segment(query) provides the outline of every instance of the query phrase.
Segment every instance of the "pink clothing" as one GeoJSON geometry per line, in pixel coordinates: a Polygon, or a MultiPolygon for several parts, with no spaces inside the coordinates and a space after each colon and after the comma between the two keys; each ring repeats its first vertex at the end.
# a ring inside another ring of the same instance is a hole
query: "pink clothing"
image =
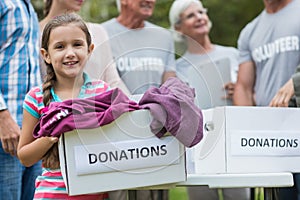
{"type": "Polygon", "coordinates": [[[76,129],[85,129],[96,128],[110,123],[120,116],[123,113],[139,109],[139,105],[135,102],[130,100],[120,89],[117,88],[85,99],[78,98],[61,102],[52,102],[48,108],[48,109],[40,119],[38,123],[35,127],[33,135],[36,138],[44,136],[54,136],[59,137],[62,133],[70,131],[76,129]]]}
{"type": "Polygon", "coordinates": [[[42,175],[37,178],[36,181],[36,189],[34,197],[34,200],[49,199],[54,199],[75,200],[102,200],[109,199],[108,197],[108,193],[104,193],[94,194],[83,195],[69,196],[67,193],[65,184],[62,178],[62,175],[60,170],[53,170],[45,169],[44,167],[42,175]]]}
{"type": "MultiPolygon", "coordinates": [[[[51,170],[43,168],[43,174],[37,178],[36,182],[35,199],[79,199],[77,200],[86,199],[101,199],[99,200],[105,199],[106,193],[101,194],[91,195],[71,196],[73,197],[68,196],[65,184],[60,169],[55,170],[51,170]]],[[[26,96],[23,104],[23,108],[27,111],[34,117],[40,120],[46,115],[43,114],[49,112],[49,108],[44,106],[43,99],[43,93],[42,86],[33,88],[28,92],[26,96]]],[[[100,94],[110,89],[106,83],[102,81],[91,81],[87,74],[84,73],[84,83],[81,87],[80,93],[78,94],[78,98],[93,98],[94,95],[100,94]]],[[[52,99],[50,100],[54,103],[55,101],[58,105],[62,100],[55,93],[53,88],[50,89],[52,99]]]]}
{"type": "MultiPolygon", "coordinates": [[[[26,94],[25,99],[23,103],[23,108],[27,111],[33,116],[39,119],[40,119],[43,114],[47,109],[44,104],[43,101],[43,91],[42,86],[38,86],[40,87],[35,87],[33,88],[26,94]]],[[[83,86],[78,97],[79,98],[88,98],[107,91],[111,89],[110,88],[108,84],[102,81],[91,81],[87,74],[84,74],[85,81],[83,86]]],[[[52,87],[51,91],[51,95],[52,97],[51,102],[61,102],[62,100],[57,96],[52,87]]]]}
{"type": "Polygon", "coordinates": [[[58,137],[65,132],[71,131],[75,129],[85,129],[96,128],[110,123],[126,112],[142,109],[149,109],[153,117],[153,120],[150,126],[153,133],[160,138],[167,132],[169,132],[187,147],[191,147],[200,142],[203,136],[203,118],[201,110],[194,104],[195,91],[177,78],[170,78],[159,88],[154,87],[147,90],[138,104],[127,97],[121,90],[117,88],[89,98],[68,100],[61,102],[55,102],[51,103],[48,109],[40,119],[34,130],[34,137],[50,136],[54,136],[58,137]]]}
{"type": "Polygon", "coordinates": [[[160,88],[153,87],[147,90],[139,102],[140,106],[145,109],[149,109],[153,117],[153,120],[150,126],[152,131],[156,136],[160,138],[167,132],[169,132],[175,137],[183,144],[188,147],[191,147],[195,145],[200,142],[203,137],[203,117],[202,112],[194,103],[195,91],[186,84],[177,78],[172,77],[167,80],[160,88]]]}

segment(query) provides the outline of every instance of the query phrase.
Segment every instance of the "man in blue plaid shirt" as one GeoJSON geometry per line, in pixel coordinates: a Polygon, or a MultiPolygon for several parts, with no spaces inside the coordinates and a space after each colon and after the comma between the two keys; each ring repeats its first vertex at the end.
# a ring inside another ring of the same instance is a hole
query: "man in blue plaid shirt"
{"type": "Polygon", "coordinates": [[[41,79],[39,65],[39,28],[37,16],[29,0],[0,0],[0,136],[1,140],[0,147],[0,199],[11,200],[32,200],[35,188],[34,184],[36,178],[41,172],[41,162],[28,168],[22,166],[16,156],[16,152],[22,123],[22,106],[25,95],[31,87],[41,84],[41,79]]]}

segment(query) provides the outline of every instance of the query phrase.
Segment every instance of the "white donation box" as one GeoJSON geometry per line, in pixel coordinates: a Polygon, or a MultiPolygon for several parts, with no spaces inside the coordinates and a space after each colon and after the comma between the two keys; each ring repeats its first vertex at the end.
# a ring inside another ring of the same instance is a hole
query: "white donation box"
{"type": "Polygon", "coordinates": [[[206,110],[203,110],[204,118],[204,137],[202,141],[193,148],[193,160],[196,174],[240,173],[294,172],[300,172],[300,109],[296,108],[253,107],[226,106],[222,107],[218,107],[206,110]]]}
{"type": "Polygon", "coordinates": [[[160,139],[155,136],[150,129],[150,123],[152,118],[148,110],[139,110],[123,114],[113,122],[107,125],[93,129],[80,129],[64,133],[61,137],[59,143],[59,152],[62,171],[69,195],[74,195],[94,193],[116,190],[160,185],[174,183],[186,180],[185,159],[185,147],[174,137],[169,135],[160,139]]]}

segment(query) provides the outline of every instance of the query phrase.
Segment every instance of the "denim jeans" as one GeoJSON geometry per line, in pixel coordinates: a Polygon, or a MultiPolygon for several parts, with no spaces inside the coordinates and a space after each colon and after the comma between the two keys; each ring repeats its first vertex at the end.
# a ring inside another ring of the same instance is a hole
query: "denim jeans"
{"type": "Polygon", "coordinates": [[[34,195],[35,187],[35,180],[37,176],[41,174],[41,162],[39,162],[34,165],[30,167],[25,167],[21,164],[17,158],[10,155],[4,152],[2,146],[1,141],[0,143],[0,196],[0,200],[32,200],[34,195]]]}
{"type": "Polygon", "coordinates": [[[293,173],[294,185],[293,187],[282,188],[279,188],[279,200],[300,200],[300,173],[295,173],[294,175],[293,173]]]}
{"type": "Polygon", "coordinates": [[[300,173],[296,173],[295,175],[294,173],[294,183],[296,187],[297,199],[298,200],[300,200],[300,173]]]}

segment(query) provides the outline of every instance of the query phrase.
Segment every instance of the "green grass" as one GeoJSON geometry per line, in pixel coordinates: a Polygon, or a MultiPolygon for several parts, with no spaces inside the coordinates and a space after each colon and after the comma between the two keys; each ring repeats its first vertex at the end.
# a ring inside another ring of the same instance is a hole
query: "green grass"
{"type": "Polygon", "coordinates": [[[171,188],[169,191],[169,200],[188,200],[188,197],[186,187],[174,187],[176,188],[171,188]]]}
{"type": "MultiPolygon", "coordinates": [[[[186,187],[174,187],[176,188],[171,188],[169,191],[169,199],[172,200],[188,200],[188,196],[187,192],[186,187]]],[[[255,188],[255,200],[264,200],[264,195],[263,188],[255,188]]],[[[220,194],[220,200],[223,200],[222,196],[220,194]]]]}

